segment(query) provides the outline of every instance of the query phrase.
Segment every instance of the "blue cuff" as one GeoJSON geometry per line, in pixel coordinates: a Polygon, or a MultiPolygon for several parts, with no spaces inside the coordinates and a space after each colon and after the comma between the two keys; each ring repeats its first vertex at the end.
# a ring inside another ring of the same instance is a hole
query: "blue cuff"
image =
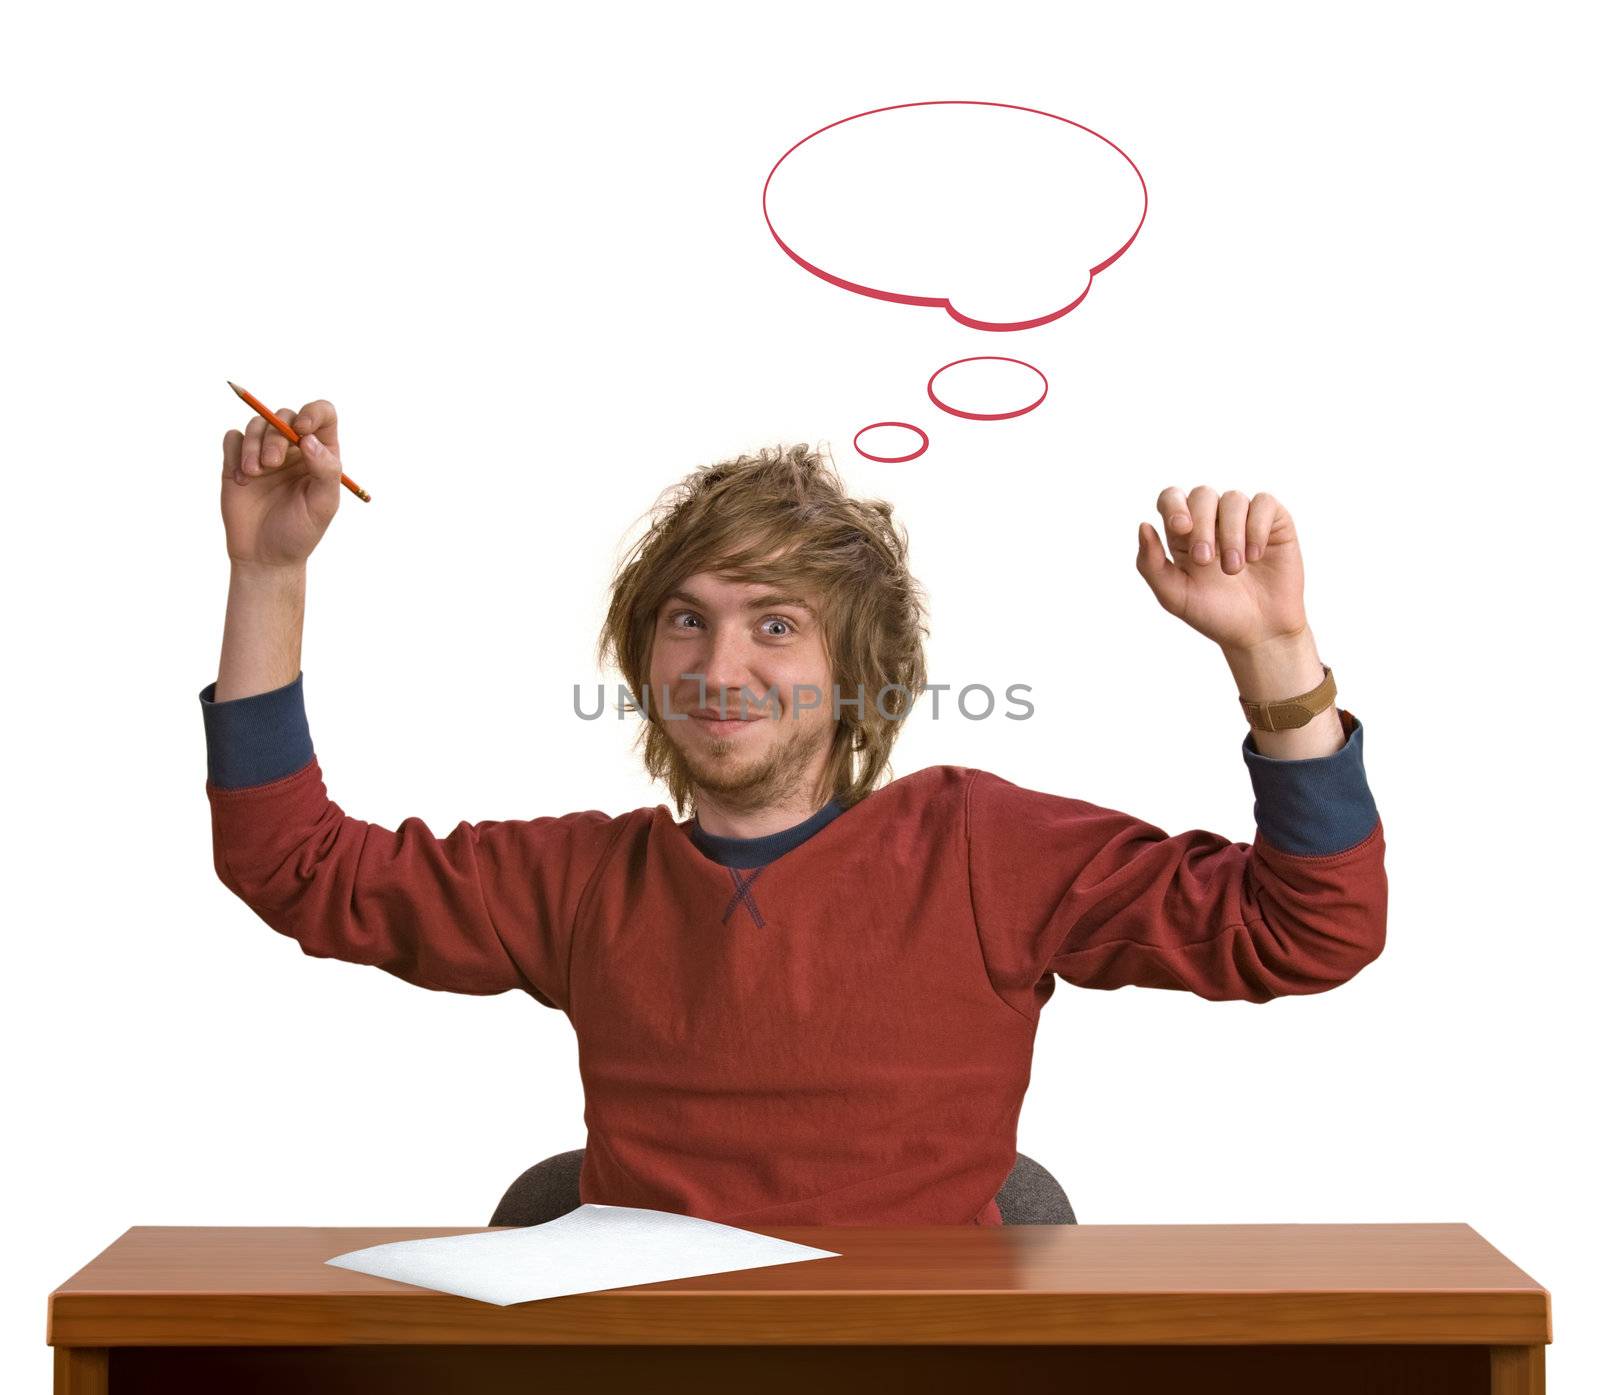
{"type": "Polygon", "coordinates": [[[220,788],[229,789],[265,784],[285,777],[305,767],[314,756],[304,704],[302,671],[289,685],[246,697],[216,703],[214,681],[199,692],[204,722],[210,782],[220,788]]]}
{"type": "Polygon", "coordinates": [[[1363,728],[1359,719],[1346,712],[1349,722],[1343,747],[1330,755],[1303,759],[1280,759],[1263,755],[1255,746],[1252,734],[1247,734],[1241,746],[1256,796],[1255,820],[1260,833],[1278,849],[1296,856],[1327,856],[1352,848],[1369,836],[1378,822],[1377,808],[1367,781],[1362,754],[1363,728]]]}

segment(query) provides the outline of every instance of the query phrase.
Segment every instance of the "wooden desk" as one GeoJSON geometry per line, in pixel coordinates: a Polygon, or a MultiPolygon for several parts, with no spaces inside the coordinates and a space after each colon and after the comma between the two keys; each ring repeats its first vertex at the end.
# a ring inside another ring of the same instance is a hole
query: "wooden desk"
{"type": "Polygon", "coordinates": [[[134,1227],[50,1296],[48,1338],[55,1350],[55,1389],[68,1395],[279,1391],[486,1392],[651,1390],[796,1392],[895,1391],[1074,1391],[1383,1392],[1526,1395],[1544,1391],[1544,1344],[1551,1340],[1550,1294],[1464,1224],[1278,1225],[947,1227],[774,1227],[761,1233],[841,1252],[838,1257],[497,1307],[325,1265],[327,1257],[398,1239],[469,1232],[485,1227],[220,1228],[134,1227]]]}

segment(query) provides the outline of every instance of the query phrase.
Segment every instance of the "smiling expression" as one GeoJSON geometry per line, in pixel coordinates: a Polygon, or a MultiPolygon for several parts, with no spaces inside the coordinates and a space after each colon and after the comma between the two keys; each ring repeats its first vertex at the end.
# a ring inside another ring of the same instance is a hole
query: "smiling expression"
{"type": "Polygon", "coordinates": [[[686,577],[662,602],[657,611],[649,665],[650,702],[663,730],[687,766],[693,783],[726,808],[758,809],[816,789],[837,726],[832,709],[832,678],[821,621],[814,598],[778,593],[767,583],[729,581],[710,571],[686,577]]]}

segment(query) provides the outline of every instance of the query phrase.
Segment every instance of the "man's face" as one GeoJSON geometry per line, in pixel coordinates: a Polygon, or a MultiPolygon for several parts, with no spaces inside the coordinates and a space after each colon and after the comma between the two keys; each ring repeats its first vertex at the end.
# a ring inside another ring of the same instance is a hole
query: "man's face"
{"type": "Polygon", "coordinates": [[[832,710],[832,683],[816,599],[761,583],[724,581],[716,573],[700,572],[684,580],[662,603],[656,615],[649,676],[651,710],[687,765],[692,782],[722,807],[746,811],[767,807],[801,793],[810,794],[826,760],[837,725],[832,710]]]}

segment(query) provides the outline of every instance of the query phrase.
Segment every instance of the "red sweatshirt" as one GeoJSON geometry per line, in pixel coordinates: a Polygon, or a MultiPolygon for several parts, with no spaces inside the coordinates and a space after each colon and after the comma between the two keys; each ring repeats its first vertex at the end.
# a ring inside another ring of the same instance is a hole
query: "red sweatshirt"
{"type": "Polygon", "coordinates": [[[1016,1161],[1016,1124],[1029,1078],[1037,1019],[1059,976],[1084,988],[1152,987],[1253,1002],[1326,990],[1350,979],[1383,949],[1387,898],[1382,827],[1364,777],[1359,720],[1341,710],[1346,745],[1331,757],[1282,762],[1243,747],[1258,798],[1253,845],[1197,829],[1173,835],[1125,813],[1021,786],[979,769],[936,765],[884,785],[760,867],[726,866],[705,853],[693,820],[675,821],[666,806],[459,825],[442,838],[411,817],[392,831],[347,815],[329,796],[308,739],[300,678],[281,690],[220,704],[204,689],[215,872],[261,919],[312,955],[372,965],[426,988],[479,995],[517,989],[568,1015],[578,1039],[588,1130],[581,1201],[667,1210],[732,1224],[1000,1224],[995,1197],[1016,1161]]]}

